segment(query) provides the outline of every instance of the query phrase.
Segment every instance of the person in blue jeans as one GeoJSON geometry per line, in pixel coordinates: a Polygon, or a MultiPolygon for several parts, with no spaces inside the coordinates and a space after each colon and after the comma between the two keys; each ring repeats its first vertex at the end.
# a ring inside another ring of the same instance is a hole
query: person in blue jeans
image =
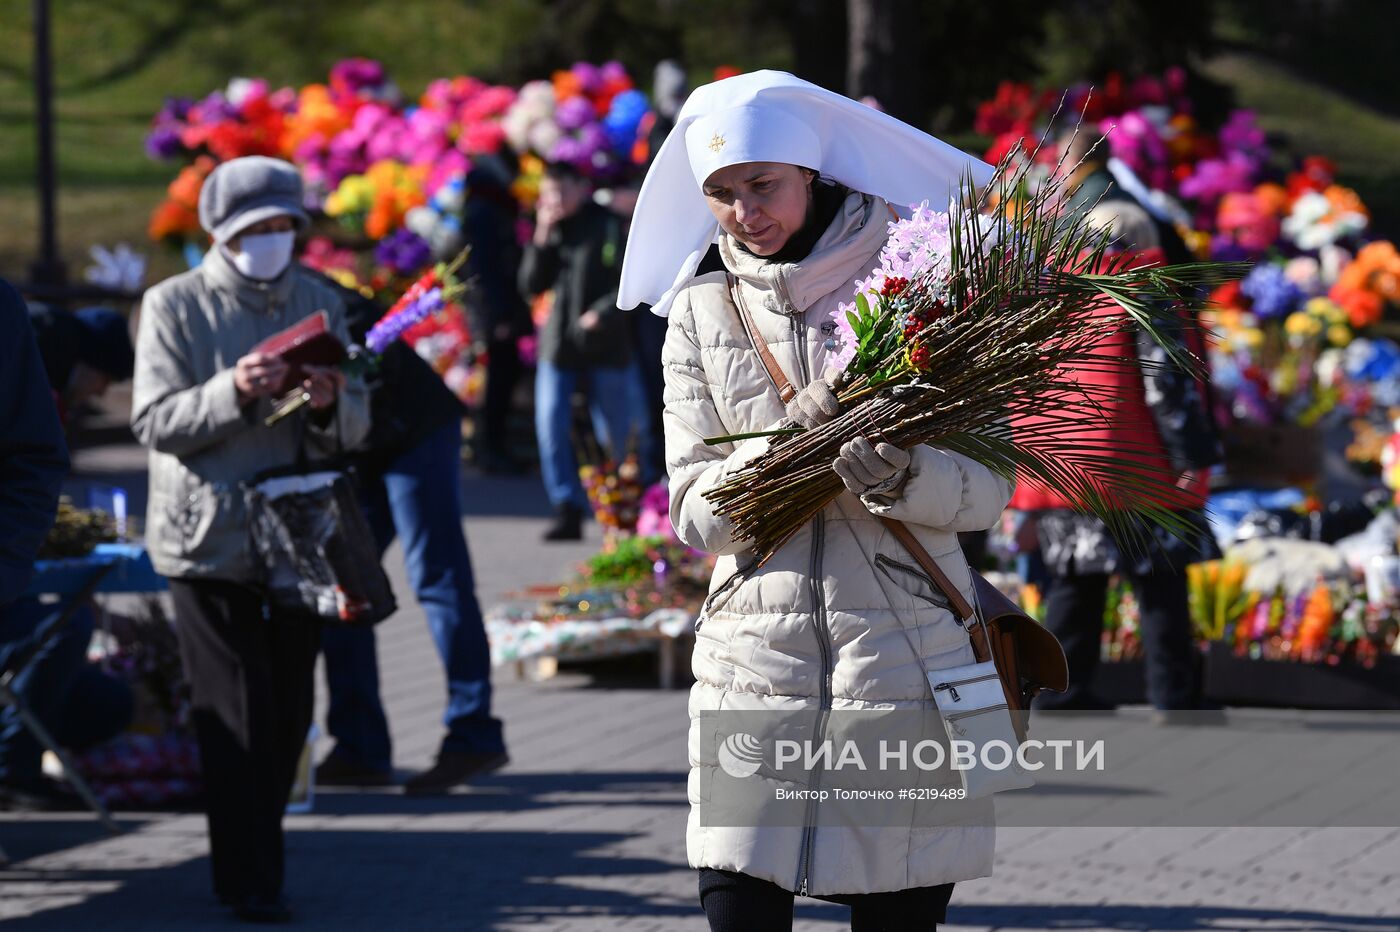
{"type": "Polygon", "coordinates": [[[615,304],[625,241],[622,218],[592,201],[590,184],[571,164],[551,163],[541,181],[534,236],[525,250],[519,273],[520,292],[528,299],[553,291],[552,311],[540,331],[536,383],[536,431],[545,488],[557,518],[545,535],[545,541],[579,540],[588,502],[579,478],[573,431],[572,398],[578,392],[586,393],[595,433],[616,463],[634,446],[644,455],[648,444],[645,436],[633,437],[642,384],[639,370],[635,365],[630,321],[615,304]]]}
{"type": "MultiPolygon", "coordinates": [[[[460,486],[461,419],[466,410],[441,380],[405,343],[397,342],[382,355],[378,373],[370,379],[372,427],[365,451],[356,457],[366,512],[382,556],[396,537],[401,541],[408,580],[424,612],[446,674],[448,693],[444,722],[447,730],[434,767],[405,781],[404,792],[410,795],[432,795],[504,766],[508,761],[501,722],[491,714],[490,653],[482,615],[476,596],[473,570],[461,523],[460,486]]],[[[392,782],[392,748],[387,720],[381,700],[374,628],[327,625],[322,638],[329,697],[327,729],[337,744],[318,768],[317,782],[323,785],[384,785],[392,782]]],[[[383,311],[374,301],[342,288],[351,333],[361,337],[383,311]]]]}

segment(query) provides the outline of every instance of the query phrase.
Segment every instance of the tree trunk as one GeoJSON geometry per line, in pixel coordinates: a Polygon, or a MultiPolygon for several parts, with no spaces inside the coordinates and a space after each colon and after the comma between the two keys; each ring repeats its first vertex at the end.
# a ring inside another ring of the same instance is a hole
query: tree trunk
{"type": "MultiPolygon", "coordinates": [[[[849,46],[847,66],[847,94],[856,99],[873,96],[887,112],[903,117],[909,95],[900,79],[904,69],[899,53],[900,18],[906,4],[898,0],[847,0],[849,46]]],[[[911,30],[912,23],[904,23],[904,29],[911,30]]]]}

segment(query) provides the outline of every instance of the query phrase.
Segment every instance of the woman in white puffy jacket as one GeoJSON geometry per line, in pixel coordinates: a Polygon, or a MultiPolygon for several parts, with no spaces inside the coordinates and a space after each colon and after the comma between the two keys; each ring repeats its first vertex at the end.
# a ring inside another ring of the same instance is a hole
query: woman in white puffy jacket
{"type": "Polygon", "coordinates": [[[731,709],[793,711],[930,708],[933,703],[925,672],[974,661],[967,633],[933,594],[928,580],[882,574],[880,557],[907,565],[914,562],[877,518],[902,520],[965,596],[971,598],[970,575],[955,535],[995,524],[1012,491],[1009,481],[963,456],[927,446],[907,450],[856,440],[832,466],[849,489],[761,566],[704,495],[767,447],[767,439],[707,445],[704,438],[771,429],[785,419],[810,427],[840,413],[826,377],[834,311],[877,264],[895,206],[952,197],[964,172],[985,183],[991,168],[898,121],[786,74],[760,71],[700,88],[692,95],[643,185],[628,246],[619,303],[626,308],[645,302],[670,318],[664,350],[666,446],[673,522],[682,541],[720,556],[709,599],[698,623],[691,701],[688,862],[700,870],[701,901],[713,930],[790,929],[795,893],[850,904],[853,929],[929,929],[942,919],[954,882],[991,874],[994,829],[989,824],[881,826],[823,822],[813,803],[801,825],[708,825],[703,806],[720,761],[701,733],[703,712],[731,709]],[[745,305],[796,394],[785,406],[742,322],[738,306],[745,305]]]}

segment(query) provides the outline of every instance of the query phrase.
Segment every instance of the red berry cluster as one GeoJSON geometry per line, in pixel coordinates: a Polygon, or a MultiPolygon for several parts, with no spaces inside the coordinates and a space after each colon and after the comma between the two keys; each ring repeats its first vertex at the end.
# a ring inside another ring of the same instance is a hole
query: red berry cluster
{"type": "Polygon", "coordinates": [[[913,340],[921,330],[940,317],[946,309],[942,301],[936,301],[933,305],[927,308],[912,310],[909,314],[903,330],[903,339],[907,342],[913,340]]]}
{"type": "Polygon", "coordinates": [[[879,292],[880,296],[887,298],[893,298],[903,293],[909,287],[909,279],[897,276],[885,279],[879,292]]]}

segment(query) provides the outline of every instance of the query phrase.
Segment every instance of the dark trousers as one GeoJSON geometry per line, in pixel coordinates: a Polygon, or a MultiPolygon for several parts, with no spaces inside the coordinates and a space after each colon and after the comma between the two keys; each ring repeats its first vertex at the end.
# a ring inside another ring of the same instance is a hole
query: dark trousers
{"type": "MultiPolygon", "coordinates": [[[[380,480],[366,482],[367,514],[381,554],[398,535],[403,546],[406,573],[424,613],[447,676],[448,696],[443,720],[448,732],[441,747],[447,751],[493,753],[505,750],[501,721],[491,715],[490,651],[460,516],[460,428],[453,422],[395,460],[380,480]]],[[[389,729],[380,696],[375,631],[365,626],[327,626],[323,636],[329,697],[328,730],[337,742],[333,754],[368,768],[389,770],[392,758],[389,729]]]]}
{"type": "MultiPolygon", "coordinates": [[[[700,899],[712,932],[791,932],[795,894],[772,883],[742,873],[705,868],[699,871],[700,899]]],[[[817,897],[823,900],[851,906],[851,932],[929,932],[946,919],[946,911],[954,885],[950,883],[895,892],[817,897]]]]}
{"type": "Polygon", "coordinates": [[[320,621],[303,616],[275,613],[265,619],[261,594],[247,586],[225,581],[174,579],[170,581],[183,668],[190,687],[204,782],[215,894],[225,898],[259,895],[277,896],[282,892],[284,869],[283,816],[312,717],[314,697],[313,670],[320,637],[320,621]]]}
{"type": "MultiPolygon", "coordinates": [[[[1159,567],[1148,573],[1131,571],[1125,574],[1140,607],[1140,635],[1145,658],[1147,698],[1157,709],[1187,709],[1195,707],[1199,697],[1185,571],[1159,567]]],[[[1069,669],[1070,688],[1064,694],[1042,693],[1034,707],[1046,709],[1094,707],[1098,701],[1092,697],[1091,686],[1100,657],[1108,579],[1104,573],[1053,577],[1045,602],[1045,626],[1058,637],[1065,650],[1069,669]]]]}
{"type": "Polygon", "coordinates": [[[477,452],[508,453],[508,421],[515,389],[524,371],[524,366],[520,358],[517,339],[511,338],[504,340],[491,340],[487,346],[486,378],[481,408],[477,421],[477,452]]]}

